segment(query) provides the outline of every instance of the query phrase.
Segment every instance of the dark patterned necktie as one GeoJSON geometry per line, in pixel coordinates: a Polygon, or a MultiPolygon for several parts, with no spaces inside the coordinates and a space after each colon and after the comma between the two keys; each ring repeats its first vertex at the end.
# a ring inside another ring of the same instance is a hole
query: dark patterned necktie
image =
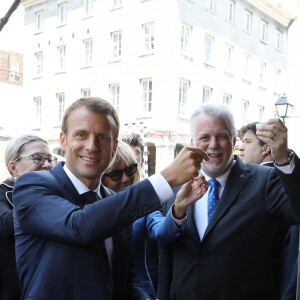
{"type": "Polygon", "coordinates": [[[81,193],[81,198],[84,200],[85,204],[91,204],[100,199],[101,199],[96,192],[92,191],[87,191],[89,192],[86,192],[82,194],[81,193]]]}
{"type": "Polygon", "coordinates": [[[209,223],[217,205],[219,200],[219,193],[218,188],[220,183],[215,179],[210,179],[208,182],[211,187],[211,188],[208,195],[208,203],[207,201],[208,209],[207,213],[208,219],[208,223],[209,223]]]}

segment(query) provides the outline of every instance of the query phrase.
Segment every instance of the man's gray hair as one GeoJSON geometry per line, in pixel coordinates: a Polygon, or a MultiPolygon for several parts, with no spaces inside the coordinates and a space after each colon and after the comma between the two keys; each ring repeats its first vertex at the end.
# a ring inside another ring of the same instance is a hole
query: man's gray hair
{"type": "Polygon", "coordinates": [[[211,116],[220,118],[224,120],[224,121],[227,125],[229,133],[231,137],[235,137],[237,134],[236,128],[235,127],[234,120],[233,116],[228,107],[224,104],[207,102],[202,104],[192,113],[191,118],[191,133],[192,139],[195,139],[195,122],[197,117],[201,114],[209,115],[211,116]]]}

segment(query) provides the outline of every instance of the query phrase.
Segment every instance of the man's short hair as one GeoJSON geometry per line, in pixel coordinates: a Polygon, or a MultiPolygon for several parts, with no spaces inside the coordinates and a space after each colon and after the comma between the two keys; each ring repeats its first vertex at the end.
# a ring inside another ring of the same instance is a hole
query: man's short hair
{"type": "MultiPolygon", "coordinates": [[[[256,133],[256,125],[260,122],[253,122],[243,126],[240,130],[242,137],[244,136],[246,132],[250,130],[251,131],[257,136],[256,133]]],[[[259,139],[258,138],[259,144],[260,146],[264,146],[265,144],[265,142],[264,142],[259,139]]]]}
{"type": "Polygon", "coordinates": [[[72,103],[66,110],[63,117],[61,129],[64,134],[67,135],[68,131],[68,123],[67,125],[68,118],[72,112],[79,108],[84,107],[88,110],[92,112],[94,112],[110,116],[113,118],[116,124],[114,132],[114,136],[116,140],[117,139],[119,132],[120,125],[119,118],[117,112],[113,106],[107,101],[101,98],[97,97],[87,97],[85,98],[81,98],[72,103]]]}

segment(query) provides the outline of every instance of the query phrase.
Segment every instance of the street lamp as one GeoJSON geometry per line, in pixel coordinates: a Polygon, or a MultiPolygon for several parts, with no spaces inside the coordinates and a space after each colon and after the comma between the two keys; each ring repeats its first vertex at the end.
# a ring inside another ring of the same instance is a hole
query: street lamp
{"type": "Polygon", "coordinates": [[[291,112],[293,108],[293,105],[289,103],[285,94],[283,94],[283,96],[278,99],[275,104],[276,109],[278,117],[281,118],[282,118],[284,125],[285,123],[285,118],[289,117],[291,112]]]}

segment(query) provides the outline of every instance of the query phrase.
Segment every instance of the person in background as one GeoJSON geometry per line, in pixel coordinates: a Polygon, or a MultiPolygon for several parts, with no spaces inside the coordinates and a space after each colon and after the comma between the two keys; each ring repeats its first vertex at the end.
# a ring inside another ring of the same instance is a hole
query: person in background
{"type": "MultiPolygon", "coordinates": [[[[185,147],[171,163],[158,173],[130,186],[118,193],[113,193],[102,184],[101,179],[112,161],[117,148],[120,123],[116,110],[108,101],[97,97],[89,97],[76,100],[66,110],[63,117],[60,138],[61,149],[66,153],[66,162],[61,162],[49,171],[34,172],[23,174],[16,182],[13,194],[14,200],[14,220],[16,247],[16,262],[22,290],[22,299],[75,300],[90,299],[88,300],[145,299],[145,294],[135,283],[131,274],[131,255],[126,249],[130,248],[131,240],[127,230],[133,222],[153,211],[160,209],[162,204],[173,197],[172,187],[186,182],[187,186],[184,200],[194,193],[199,194],[204,182],[193,178],[199,175],[198,167],[202,160],[209,158],[201,149],[193,147],[185,147]]],[[[182,205],[179,205],[177,210],[182,211],[182,205]]]]}
{"type": "Polygon", "coordinates": [[[298,186],[300,174],[300,158],[287,146],[287,129],[280,119],[272,119],[260,125],[256,132],[258,138],[270,146],[275,168],[266,167],[255,164],[245,164],[237,157],[233,156],[236,134],[233,116],[226,105],[215,103],[203,103],[192,114],[191,122],[192,136],[196,146],[205,151],[210,160],[201,162],[201,172],[210,185],[208,192],[187,211],[189,217],[184,219],[177,215],[177,219],[182,219],[182,230],[172,243],[168,245],[169,235],[167,227],[174,222],[173,213],[169,208],[173,201],[168,201],[165,205],[166,217],[161,223],[156,235],[161,245],[159,272],[159,300],[173,299],[182,300],[188,299],[273,300],[280,298],[273,274],[273,264],[272,255],[274,240],[279,226],[300,223],[300,207],[298,186]]]}
{"type": "Polygon", "coordinates": [[[241,160],[245,163],[250,163],[259,164],[272,167],[274,166],[273,159],[270,146],[258,138],[256,134],[256,126],[259,122],[253,122],[255,123],[250,123],[242,127],[240,131],[242,136],[242,142],[239,146],[239,150],[240,152],[239,156],[241,160]]]}
{"type": "Polygon", "coordinates": [[[142,137],[137,133],[132,133],[122,138],[122,140],[128,144],[132,149],[136,156],[137,160],[137,161],[142,169],[143,169],[144,163],[144,146],[142,137]]]}
{"type": "MultiPolygon", "coordinates": [[[[123,141],[119,141],[116,152],[114,162],[105,172],[102,178],[102,183],[107,187],[117,193],[120,192],[129,186],[140,181],[140,166],[137,161],[137,157],[130,146],[123,141]]],[[[146,217],[143,218],[139,219],[133,223],[133,259],[134,271],[138,282],[146,292],[150,299],[155,299],[155,290],[150,277],[146,263],[145,251],[146,251],[144,239],[145,239],[144,233],[145,231],[140,221],[146,217]]]]}
{"type": "MultiPolygon", "coordinates": [[[[274,275],[277,282],[278,289],[280,292],[280,300],[292,300],[296,299],[296,289],[298,261],[299,235],[299,225],[293,225],[288,227],[280,227],[278,231],[274,245],[274,275]]],[[[269,145],[259,139],[256,134],[256,126],[259,122],[254,122],[241,127],[242,143],[239,148],[240,152],[240,159],[245,163],[251,163],[263,165],[270,167],[274,167],[273,159],[269,145]]]]}
{"type": "MultiPolygon", "coordinates": [[[[137,162],[137,158],[132,149],[127,143],[119,140],[113,164],[106,170],[102,178],[102,184],[117,193],[122,191],[129,186],[140,181],[140,168],[137,162]]],[[[133,262],[135,274],[137,277],[138,282],[147,293],[150,299],[156,299],[156,292],[149,274],[146,262],[146,252],[147,250],[145,242],[145,236],[147,233],[145,226],[145,222],[139,222],[147,217],[143,217],[133,223],[133,262]]],[[[202,181],[201,185],[205,183],[204,178],[198,179],[202,181]]],[[[202,188],[201,192],[205,192],[207,190],[202,188]]],[[[203,186],[207,189],[207,184],[203,186]]],[[[177,198],[178,201],[182,198],[177,198]]],[[[176,200],[174,205],[177,205],[176,200]]]]}
{"type": "Polygon", "coordinates": [[[5,161],[7,169],[11,176],[0,184],[0,271],[0,300],[19,300],[21,296],[19,281],[17,274],[15,258],[15,245],[13,219],[13,212],[14,206],[12,196],[14,185],[19,176],[28,172],[43,170],[49,170],[56,162],[56,158],[51,155],[48,144],[45,140],[37,136],[29,134],[25,134],[14,138],[9,141],[5,150],[5,161]]]}
{"type": "MultiPolygon", "coordinates": [[[[158,245],[156,241],[149,236],[146,227],[147,217],[143,217],[145,218],[141,218],[133,224],[134,228],[134,232],[136,239],[140,241],[140,247],[144,247],[143,244],[146,244],[146,265],[140,263],[140,266],[144,266],[143,271],[140,267],[139,270],[141,270],[141,274],[145,274],[146,270],[149,274],[156,294],[157,293],[158,273],[158,268],[159,254],[158,245]]],[[[135,154],[138,162],[142,170],[144,166],[144,145],[143,140],[140,134],[136,133],[132,133],[122,138],[131,148],[135,154]]],[[[141,176],[143,179],[143,171],[141,176]]],[[[139,277],[139,271],[137,275],[139,277]]]]}

